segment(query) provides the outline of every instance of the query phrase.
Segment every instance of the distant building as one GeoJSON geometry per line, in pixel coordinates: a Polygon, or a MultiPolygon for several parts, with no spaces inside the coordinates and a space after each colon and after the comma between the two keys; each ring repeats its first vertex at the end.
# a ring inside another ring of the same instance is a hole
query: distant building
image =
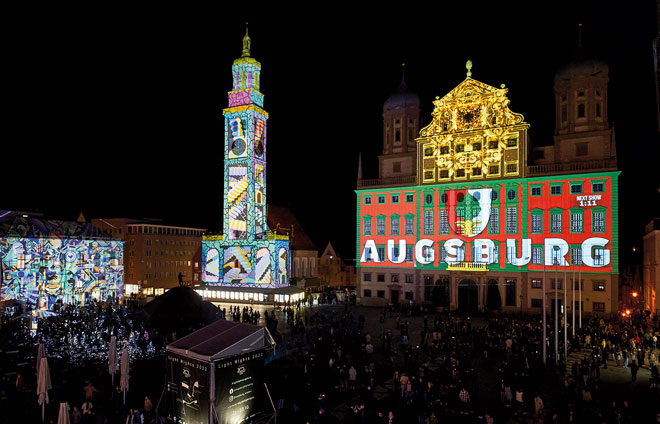
{"type": "Polygon", "coordinates": [[[326,281],[328,286],[332,288],[354,288],[356,285],[355,266],[347,265],[343,259],[337,255],[331,243],[328,243],[324,251],[319,259],[319,277],[326,281]]]}
{"type": "Polygon", "coordinates": [[[44,219],[40,214],[31,214],[20,212],[0,211],[0,299],[4,301],[9,300],[19,300],[44,310],[51,309],[57,302],[68,303],[81,303],[93,299],[102,301],[121,297],[124,285],[124,265],[123,242],[86,222],[73,222],[44,219]]]}
{"type": "Polygon", "coordinates": [[[124,218],[109,218],[107,219],[92,219],[92,224],[106,234],[125,241],[125,292],[130,295],[140,292],[146,296],[155,296],[163,294],[165,290],[179,285],[179,273],[183,284],[191,286],[201,284],[201,242],[205,229],[190,227],[184,227],[165,225],[156,220],[140,220],[124,218]]]}
{"type": "Polygon", "coordinates": [[[269,228],[275,233],[279,235],[285,235],[289,237],[292,260],[292,282],[296,282],[298,279],[317,277],[318,263],[318,250],[315,244],[307,234],[297,218],[289,208],[271,205],[268,205],[267,222],[269,228]]]}
{"type": "Polygon", "coordinates": [[[645,309],[656,315],[660,312],[660,218],[655,218],[647,224],[645,228],[645,234],[643,238],[643,278],[644,292],[643,299],[645,303],[645,309]]]}

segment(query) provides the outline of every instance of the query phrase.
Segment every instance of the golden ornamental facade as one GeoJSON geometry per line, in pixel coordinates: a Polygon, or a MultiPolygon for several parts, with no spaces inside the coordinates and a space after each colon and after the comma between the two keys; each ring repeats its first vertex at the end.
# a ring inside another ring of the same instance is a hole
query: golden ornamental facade
{"type": "Polygon", "coordinates": [[[525,176],[527,133],[529,125],[521,114],[512,112],[509,108],[510,101],[506,95],[509,89],[494,87],[472,79],[469,72],[468,77],[442,99],[436,97],[432,123],[420,131],[420,137],[416,139],[418,160],[418,180],[420,184],[431,184],[455,181],[475,181],[499,178],[519,178],[525,176]]]}

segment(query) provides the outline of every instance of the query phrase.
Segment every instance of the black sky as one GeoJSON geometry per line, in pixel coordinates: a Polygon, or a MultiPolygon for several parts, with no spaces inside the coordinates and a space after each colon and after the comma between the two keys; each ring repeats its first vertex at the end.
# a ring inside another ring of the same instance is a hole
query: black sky
{"type": "Polygon", "coordinates": [[[449,6],[443,1],[436,10],[405,3],[388,15],[337,8],[316,12],[298,8],[243,12],[222,10],[148,8],[81,10],[29,10],[7,16],[11,30],[4,59],[5,81],[3,93],[6,125],[2,157],[6,172],[0,209],[38,210],[53,218],[74,219],[82,209],[87,217],[157,217],[176,224],[219,230],[222,199],[223,108],[227,105],[226,93],[231,87],[231,62],[240,55],[245,22],[249,21],[253,57],[262,62],[262,88],[268,113],[268,203],[290,206],[320,249],[330,240],[341,255],[351,258],[355,249],[355,186],[358,152],[362,152],[365,177],[375,177],[382,140],[382,104],[400,84],[402,62],[406,63],[407,86],[421,96],[423,122],[429,123],[433,97],[445,94],[464,79],[466,59],[473,61],[473,77],[490,85],[507,84],[512,111],[522,113],[529,124],[532,146],[551,144],[554,127],[553,79],[555,71],[570,60],[577,44],[577,24],[583,23],[583,43],[588,53],[610,65],[609,116],[615,125],[620,169],[620,228],[622,253],[640,245],[644,225],[654,216],[660,216],[659,171],[660,155],[651,44],[656,32],[655,2],[543,2],[545,9],[508,6],[449,6]]]}

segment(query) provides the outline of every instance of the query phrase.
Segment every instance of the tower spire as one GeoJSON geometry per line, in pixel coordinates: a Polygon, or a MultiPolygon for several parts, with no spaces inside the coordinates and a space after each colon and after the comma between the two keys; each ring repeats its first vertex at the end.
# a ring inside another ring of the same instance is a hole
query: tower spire
{"type": "Polygon", "coordinates": [[[246,32],[242,42],[243,43],[242,56],[240,57],[250,57],[250,54],[251,40],[248,34],[248,24],[246,21],[246,32]]]}
{"type": "Polygon", "coordinates": [[[468,60],[466,63],[466,67],[467,71],[466,75],[469,79],[472,75],[472,74],[471,70],[473,65],[471,60],[468,60]]]}

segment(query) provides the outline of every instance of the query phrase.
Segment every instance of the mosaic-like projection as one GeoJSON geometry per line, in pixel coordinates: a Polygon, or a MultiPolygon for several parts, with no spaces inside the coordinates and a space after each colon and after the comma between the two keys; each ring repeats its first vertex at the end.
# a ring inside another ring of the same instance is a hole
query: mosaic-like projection
{"type": "Polygon", "coordinates": [[[90,299],[103,300],[121,295],[123,288],[123,242],[111,240],[90,240],[47,238],[18,238],[8,237],[0,239],[0,255],[2,259],[2,284],[0,288],[0,299],[5,300],[21,300],[33,305],[39,304],[40,308],[51,308],[59,299],[65,303],[75,303],[90,299]]]}
{"type": "Polygon", "coordinates": [[[223,207],[223,236],[205,236],[202,246],[204,261],[203,281],[209,285],[276,288],[289,285],[290,254],[288,237],[269,231],[267,224],[266,171],[267,125],[268,114],[263,108],[263,96],[259,91],[261,64],[250,56],[250,40],[247,33],[243,40],[243,55],[234,61],[232,68],[233,82],[232,89],[229,93],[229,107],[223,111],[225,118],[225,146],[224,175],[225,187],[223,207]]]}

